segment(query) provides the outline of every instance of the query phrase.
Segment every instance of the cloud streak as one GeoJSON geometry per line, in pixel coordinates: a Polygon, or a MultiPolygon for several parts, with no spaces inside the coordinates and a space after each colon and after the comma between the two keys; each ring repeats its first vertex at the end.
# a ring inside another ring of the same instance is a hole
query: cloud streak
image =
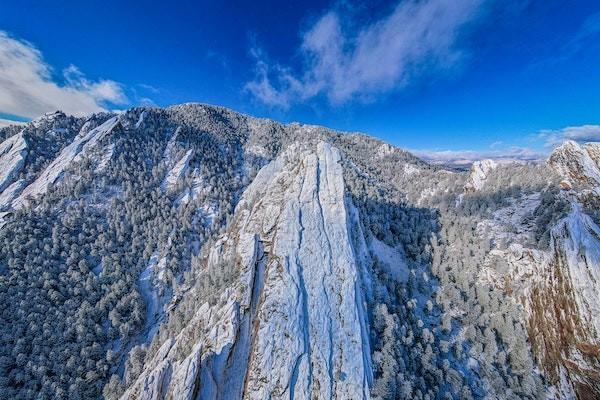
{"type": "Polygon", "coordinates": [[[457,44],[458,35],[465,24],[474,19],[485,0],[406,0],[399,3],[389,15],[375,22],[353,31],[344,27],[345,16],[333,11],[326,13],[302,36],[302,43],[299,51],[303,66],[299,72],[287,67],[270,63],[261,51],[254,49],[252,54],[256,60],[256,77],[246,84],[246,89],[260,101],[268,105],[285,108],[296,102],[302,102],[323,94],[333,104],[341,104],[354,99],[369,100],[375,95],[385,93],[407,85],[427,72],[454,67],[464,54],[457,44]]]}
{"type": "Polygon", "coordinates": [[[470,164],[475,161],[485,159],[490,159],[498,161],[539,161],[547,158],[547,153],[522,147],[509,147],[511,148],[500,150],[487,150],[482,151],[466,150],[440,150],[410,150],[413,154],[425,160],[433,163],[456,164],[470,164]]]}
{"type": "Polygon", "coordinates": [[[24,117],[33,118],[50,111],[61,110],[69,114],[82,115],[104,110],[109,105],[120,105],[128,102],[122,85],[112,80],[102,80],[94,81],[88,80],[76,66],[70,66],[63,71],[64,84],[59,83],[54,80],[52,74],[52,69],[44,60],[41,52],[31,43],[11,37],[6,32],[0,31],[0,112],[24,117]]]}
{"type": "Polygon", "coordinates": [[[581,143],[600,141],[600,125],[589,125],[571,126],[556,130],[542,130],[537,133],[529,136],[529,140],[534,141],[534,148],[514,146],[506,148],[500,148],[503,142],[495,142],[490,145],[490,149],[478,151],[472,150],[411,150],[412,153],[425,160],[433,163],[456,164],[469,164],[476,160],[487,159],[491,159],[499,161],[508,161],[512,160],[523,161],[538,161],[546,159],[554,148],[561,145],[564,141],[571,140],[581,143]]]}
{"type": "Polygon", "coordinates": [[[589,125],[572,126],[557,130],[542,130],[538,135],[544,142],[545,146],[553,148],[561,144],[566,140],[573,140],[580,143],[600,141],[600,125],[595,125],[587,124],[589,125]]]}
{"type": "Polygon", "coordinates": [[[21,125],[24,123],[22,122],[5,119],[1,119],[0,117],[0,128],[2,128],[13,125],[21,125]]]}

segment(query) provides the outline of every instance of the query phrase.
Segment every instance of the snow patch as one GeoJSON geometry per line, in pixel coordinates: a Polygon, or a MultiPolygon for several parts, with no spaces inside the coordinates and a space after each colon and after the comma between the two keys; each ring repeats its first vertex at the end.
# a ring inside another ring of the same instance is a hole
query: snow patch
{"type": "Polygon", "coordinates": [[[394,279],[406,282],[408,281],[410,270],[407,264],[405,256],[401,249],[391,247],[379,240],[373,237],[371,241],[371,250],[375,256],[382,262],[386,272],[390,274],[394,279]]]}

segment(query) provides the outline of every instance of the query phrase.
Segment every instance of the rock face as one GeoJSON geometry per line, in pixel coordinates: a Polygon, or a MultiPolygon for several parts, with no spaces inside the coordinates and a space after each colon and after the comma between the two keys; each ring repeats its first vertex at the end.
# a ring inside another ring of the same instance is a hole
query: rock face
{"type": "Polygon", "coordinates": [[[491,171],[496,168],[497,165],[495,161],[487,159],[486,160],[476,161],[473,164],[469,173],[469,177],[466,182],[464,187],[465,191],[469,191],[474,192],[480,190],[485,184],[487,178],[491,171]]]}
{"type": "MultiPolygon", "coordinates": [[[[524,323],[527,327],[533,351],[546,375],[556,386],[557,398],[598,398],[600,394],[600,320],[600,229],[594,220],[583,211],[582,201],[592,201],[600,191],[600,183],[598,169],[598,143],[580,145],[574,142],[566,142],[551,154],[548,163],[563,179],[561,195],[568,204],[569,209],[565,216],[554,223],[550,233],[550,244],[548,250],[537,250],[514,243],[506,250],[494,249],[488,255],[489,264],[494,265],[494,260],[501,259],[509,267],[503,271],[495,267],[481,271],[481,278],[504,289],[525,307],[524,323]]],[[[527,242],[527,235],[531,233],[530,215],[539,204],[538,195],[531,195],[528,200],[513,204],[496,212],[495,219],[479,224],[489,228],[496,238],[509,238],[521,243],[527,242]]]]}
{"type": "MultiPolygon", "coordinates": [[[[599,143],[591,143],[581,146],[574,142],[566,142],[551,155],[548,163],[567,180],[580,189],[565,193],[571,204],[571,210],[567,216],[556,224],[551,233],[552,243],[550,256],[544,270],[540,271],[546,278],[544,282],[535,286],[532,293],[532,309],[531,327],[542,334],[533,336],[534,347],[542,354],[543,364],[551,368],[564,383],[566,375],[577,397],[584,399],[600,396],[600,295],[600,227],[582,211],[582,200],[589,201],[590,195],[597,200],[600,196],[599,143]]],[[[560,388],[568,394],[572,388],[563,384],[560,388]]]]}
{"type": "Polygon", "coordinates": [[[4,191],[12,182],[23,166],[27,152],[27,144],[21,132],[0,143],[0,192],[4,191]]]}
{"type": "Polygon", "coordinates": [[[600,190],[600,143],[589,143],[581,145],[573,141],[567,141],[555,150],[549,159],[549,164],[559,172],[571,185],[576,184],[583,185],[591,188],[596,191],[600,190]]]}
{"type": "Polygon", "coordinates": [[[370,358],[364,300],[361,289],[361,278],[350,239],[350,227],[339,151],[323,141],[314,148],[295,145],[261,170],[236,207],[233,226],[211,251],[208,262],[215,263],[234,259],[240,275],[239,285],[221,296],[218,306],[202,305],[196,315],[179,336],[165,344],[123,398],[159,399],[164,398],[188,399],[200,394],[201,399],[301,399],[318,398],[369,399],[369,383],[371,379],[370,358]],[[176,355],[198,328],[202,333],[184,360],[178,362],[176,355]]]}

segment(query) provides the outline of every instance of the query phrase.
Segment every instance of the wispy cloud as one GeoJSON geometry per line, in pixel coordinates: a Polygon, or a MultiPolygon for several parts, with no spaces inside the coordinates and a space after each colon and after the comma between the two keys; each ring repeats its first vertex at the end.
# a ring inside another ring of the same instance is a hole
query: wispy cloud
{"type": "Polygon", "coordinates": [[[598,36],[600,36],[600,12],[589,16],[583,21],[581,25],[572,35],[565,38],[563,43],[556,48],[552,48],[552,53],[548,56],[532,64],[531,68],[536,68],[543,65],[559,63],[566,61],[584,52],[592,46],[596,46],[598,42],[598,36]]]}
{"type": "Polygon", "coordinates": [[[63,71],[64,83],[59,83],[53,78],[51,66],[44,61],[42,54],[35,46],[28,42],[9,36],[6,32],[0,31],[0,112],[25,117],[33,118],[50,111],[61,110],[69,114],[82,115],[103,110],[110,105],[119,105],[126,104],[128,100],[122,85],[112,80],[89,80],[76,66],[70,66],[63,71]]]}
{"type": "Polygon", "coordinates": [[[543,130],[539,132],[538,137],[543,140],[546,147],[555,147],[561,144],[566,140],[571,140],[582,143],[589,142],[600,141],[600,125],[583,125],[579,126],[572,126],[557,130],[543,130]]]}
{"type": "Polygon", "coordinates": [[[531,143],[531,147],[522,147],[518,146],[504,147],[502,141],[498,141],[491,144],[487,150],[411,150],[412,153],[430,162],[437,163],[460,164],[469,164],[476,160],[489,159],[500,161],[504,160],[535,161],[546,159],[554,148],[560,145],[567,140],[572,140],[580,143],[600,141],[600,125],[590,125],[572,126],[556,130],[542,130],[536,133],[527,136],[527,141],[531,143]]]}
{"type": "Polygon", "coordinates": [[[583,48],[586,43],[590,40],[594,39],[600,32],[600,13],[597,13],[590,16],[585,20],[580,28],[572,39],[568,43],[566,46],[566,56],[571,56],[583,48]]]}
{"type": "Polygon", "coordinates": [[[476,16],[485,0],[406,0],[400,2],[388,16],[358,29],[348,29],[349,24],[343,24],[347,17],[335,11],[326,12],[302,37],[302,42],[299,52],[304,66],[298,71],[269,61],[260,50],[254,49],[252,53],[256,60],[256,77],[246,85],[246,89],[262,102],[271,106],[287,107],[296,102],[301,102],[323,94],[332,104],[340,104],[355,99],[368,100],[373,96],[403,87],[430,70],[448,69],[456,65],[463,56],[463,51],[458,45],[457,40],[462,27],[476,16]]]}
{"type": "Polygon", "coordinates": [[[410,150],[413,154],[427,161],[435,163],[462,164],[470,164],[475,161],[485,159],[492,159],[498,161],[538,161],[547,158],[547,152],[533,150],[533,149],[515,146],[506,149],[498,150],[485,150],[481,151],[467,150],[410,150]]]}
{"type": "Polygon", "coordinates": [[[23,122],[10,120],[6,119],[1,119],[0,117],[0,128],[3,128],[12,125],[19,125],[23,124],[23,122]]]}
{"type": "Polygon", "coordinates": [[[137,85],[142,89],[146,91],[154,94],[158,94],[160,93],[160,89],[154,86],[145,83],[141,83],[137,85]]]}

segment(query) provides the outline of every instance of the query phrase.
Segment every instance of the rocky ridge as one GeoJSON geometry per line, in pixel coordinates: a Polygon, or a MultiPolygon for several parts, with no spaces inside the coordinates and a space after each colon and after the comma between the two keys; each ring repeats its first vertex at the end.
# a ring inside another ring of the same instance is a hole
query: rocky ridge
{"type": "MultiPolygon", "coordinates": [[[[140,262],[129,266],[131,290],[147,302],[147,321],[129,334],[116,335],[113,328],[122,323],[112,310],[132,311],[114,300],[100,326],[114,327],[101,335],[107,355],[103,375],[86,374],[98,387],[113,376],[106,398],[172,399],[375,398],[452,396],[462,398],[534,398],[535,393],[559,399],[600,396],[599,357],[600,230],[595,212],[600,201],[599,145],[568,142],[554,151],[546,165],[500,165],[482,160],[467,175],[432,166],[399,149],[363,135],[338,133],[324,128],[256,119],[218,107],[190,104],[165,109],[134,109],[118,115],[100,114],[83,120],[54,113],[25,126],[0,143],[0,206],[4,235],[19,233],[41,209],[67,216],[75,204],[90,212],[95,224],[113,226],[115,218],[140,223],[157,211],[145,203],[138,214],[126,214],[144,201],[134,195],[140,189],[179,219],[155,240],[153,234],[142,238],[153,246],[135,253],[140,262]],[[482,253],[482,263],[467,269],[447,256],[468,243],[453,242],[452,226],[459,215],[473,230],[460,233],[475,245],[467,254],[482,253]],[[528,335],[515,343],[503,338],[503,324],[524,326],[528,335]],[[120,201],[127,201],[123,216],[111,216],[109,209],[120,201]],[[517,305],[521,312],[494,317],[504,306],[517,305]],[[487,312],[487,291],[497,296],[487,312]],[[127,181],[129,174],[141,174],[140,183],[127,181]],[[132,364],[139,348],[145,355],[137,365],[132,364]],[[485,330],[485,341],[469,331],[485,330]],[[465,304],[451,296],[460,292],[465,304]],[[464,306],[483,312],[469,314],[464,306]],[[461,282],[459,272],[469,273],[461,282]]],[[[88,286],[99,278],[107,285],[111,269],[92,250],[83,261],[99,263],[92,269],[71,262],[82,250],[55,264],[88,276],[88,286]]],[[[18,255],[4,251],[0,258],[0,271],[19,271],[18,255]]],[[[114,236],[122,247],[136,249],[140,240],[124,245],[123,227],[117,227],[114,236]]],[[[0,367],[18,371],[8,356],[0,367]]],[[[81,389],[74,383],[65,389],[74,397],[81,389]]],[[[3,280],[5,287],[21,281],[3,280]]],[[[46,258],[61,256],[55,249],[46,258]]]]}

